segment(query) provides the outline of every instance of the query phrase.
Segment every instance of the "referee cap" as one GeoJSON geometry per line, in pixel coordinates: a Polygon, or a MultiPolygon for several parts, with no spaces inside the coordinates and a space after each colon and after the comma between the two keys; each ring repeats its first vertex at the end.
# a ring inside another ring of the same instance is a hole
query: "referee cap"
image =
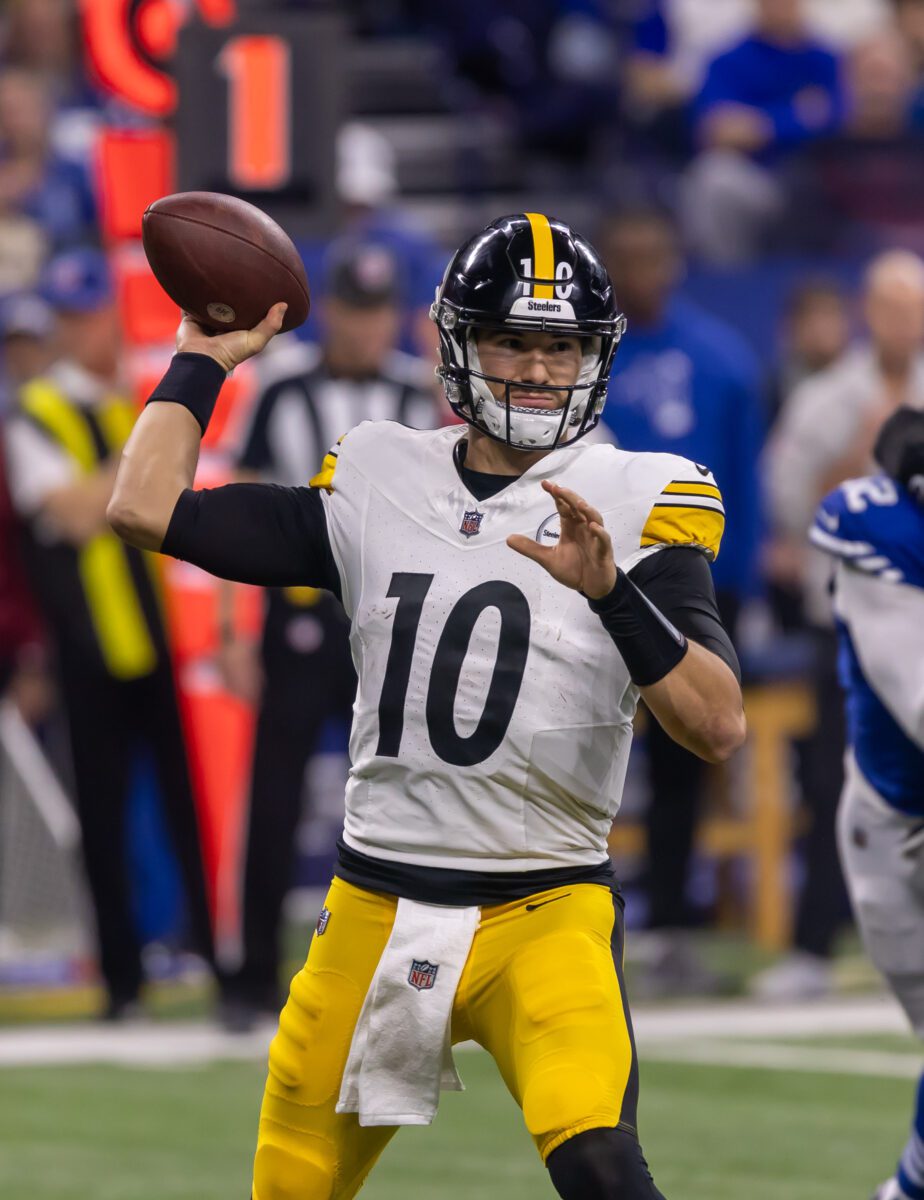
{"type": "Polygon", "coordinates": [[[356,308],[375,308],[399,303],[401,295],[399,263],[388,247],[378,242],[364,241],[350,238],[334,242],[328,251],[325,276],[325,294],[356,308]]]}

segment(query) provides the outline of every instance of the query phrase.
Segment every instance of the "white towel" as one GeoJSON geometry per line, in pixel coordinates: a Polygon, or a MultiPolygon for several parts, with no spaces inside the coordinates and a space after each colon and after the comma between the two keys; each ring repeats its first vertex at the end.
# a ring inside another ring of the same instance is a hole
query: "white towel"
{"type": "Polygon", "coordinates": [[[399,899],[392,933],[375,972],[355,1028],[336,1109],[337,1113],[358,1112],[360,1126],[429,1125],[436,1114],[440,1090],[464,1090],[454,1065],[451,1047],[451,1017],[455,994],[480,917],[479,907],[454,908],[399,899]]]}

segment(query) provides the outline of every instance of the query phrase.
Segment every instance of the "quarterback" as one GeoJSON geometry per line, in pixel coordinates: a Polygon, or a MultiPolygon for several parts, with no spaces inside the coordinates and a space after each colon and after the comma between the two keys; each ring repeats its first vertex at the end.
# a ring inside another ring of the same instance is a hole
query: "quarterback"
{"type": "Polygon", "coordinates": [[[710,761],[723,761],[741,744],[745,731],[736,657],[716,611],[709,562],[718,550],[725,518],[719,490],[707,468],[671,455],[635,454],[581,440],[601,417],[612,359],[625,327],[607,274],[592,246],[562,222],[529,212],[499,219],[462,247],[448,266],[430,315],[438,326],[446,399],[466,424],[420,433],[389,422],[366,422],[346,434],[305,488],[247,484],[192,491],[199,444],[227,370],[261,350],[281,325],[280,304],[254,330],[211,337],[187,317],[179,327],[178,353],[136,425],[123,457],[108,517],[127,541],[193,562],[219,576],[256,584],[328,587],[347,610],[358,679],[340,860],[304,967],[294,979],[270,1053],[253,1176],[253,1200],[349,1200],[399,1126],[432,1121],[441,1088],[460,1088],[451,1045],[473,1038],[492,1054],[560,1195],[568,1200],[660,1200],[639,1145],[636,1123],[638,1073],[622,974],[622,903],[606,851],[607,832],[619,806],[638,698],[677,741],[710,761]]]}

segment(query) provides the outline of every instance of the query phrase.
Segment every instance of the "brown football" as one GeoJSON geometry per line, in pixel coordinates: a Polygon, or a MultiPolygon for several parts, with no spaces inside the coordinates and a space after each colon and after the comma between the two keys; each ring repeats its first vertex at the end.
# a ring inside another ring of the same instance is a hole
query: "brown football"
{"type": "Polygon", "coordinates": [[[188,192],[163,197],[150,204],[142,219],[143,246],[154,276],[173,301],[205,326],[221,332],[255,327],[274,302],[285,301],[288,305],[282,329],[287,331],[305,322],[310,308],[309,287],[303,263],[292,241],[279,225],[255,206],[224,193],[188,192]]]}

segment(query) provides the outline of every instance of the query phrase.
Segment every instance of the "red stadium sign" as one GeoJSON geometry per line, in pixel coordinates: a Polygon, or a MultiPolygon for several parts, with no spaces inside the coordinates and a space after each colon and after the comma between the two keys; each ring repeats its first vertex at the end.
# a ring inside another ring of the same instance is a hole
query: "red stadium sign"
{"type": "Polygon", "coordinates": [[[232,192],[257,204],[296,235],[327,233],[336,221],[334,138],[346,107],[344,71],[345,21],[333,12],[277,10],[269,4],[248,10],[233,0],[79,0],[88,62],[98,84],[127,105],[163,123],[159,135],[163,142],[149,164],[142,160],[144,148],[137,129],[114,130],[104,153],[108,192],[104,204],[108,237],[137,236],[131,227],[140,219],[138,201],[154,199],[149,186],[157,170],[163,178],[165,154],[169,159],[170,189],[232,192]]]}
{"type": "Polygon", "coordinates": [[[98,83],[125,102],[152,116],[164,118],[173,114],[177,106],[177,90],[173,77],[160,65],[169,63],[175,51],[180,30],[194,16],[209,26],[220,28],[230,25],[237,17],[236,0],[125,0],[80,0],[86,50],[90,66],[98,83]]]}

